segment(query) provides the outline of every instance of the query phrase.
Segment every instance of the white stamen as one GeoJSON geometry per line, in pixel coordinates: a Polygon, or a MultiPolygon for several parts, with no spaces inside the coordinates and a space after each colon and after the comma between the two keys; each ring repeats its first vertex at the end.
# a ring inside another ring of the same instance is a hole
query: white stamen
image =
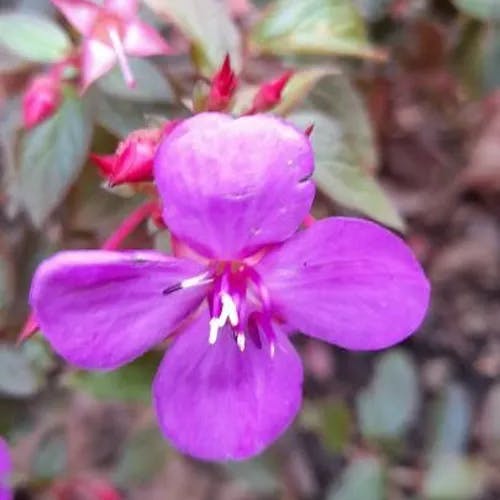
{"type": "MultiPolygon", "coordinates": [[[[209,344],[213,345],[217,340],[219,329],[223,328],[228,320],[233,327],[237,326],[240,323],[236,306],[231,296],[225,292],[221,294],[222,309],[219,317],[210,318],[209,325],[210,330],[209,333],[209,344]]],[[[244,342],[243,347],[244,349],[244,342]]]]}
{"type": "Polygon", "coordinates": [[[234,327],[239,324],[239,319],[237,310],[236,305],[234,301],[230,295],[223,293],[221,296],[222,305],[222,309],[221,318],[225,313],[224,324],[228,318],[230,323],[234,327]]]}
{"type": "Polygon", "coordinates": [[[210,331],[209,334],[209,343],[210,345],[214,345],[216,343],[218,335],[219,325],[219,318],[211,318],[209,322],[210,331]]]}
{"type": "Polygon", "coordinates": [[[129,88],[135,87],[136,83],[135,79],[127,59],[123,45],[123,43],[119,35],[118,31],[114,28],[110,28],[108,32],[111,43],[118,59],[119,64],[126,84],[129,88]]]}
{"type": "Polygon", "coordinates": [[[207,273],[202,273],[202,274],[183,280],[180,284],[181,288],[184,289],[193,287],[198,286],[209,283],[213,281],[213,278],[207,273]]]}
{"type": "Polygon", "coordinates": [[[271,358],[274,358],[275,354],[275,345],[274,341],[271,341],[270,344],[270,354],[271,358]]]}
{"type": "Polygon", "coordinates": [[[245,336],[243,332],[238,332],[236,336],[236,341],[239,348],[242,353],[245,349],[245,344],[246,340],[245,336]]]}

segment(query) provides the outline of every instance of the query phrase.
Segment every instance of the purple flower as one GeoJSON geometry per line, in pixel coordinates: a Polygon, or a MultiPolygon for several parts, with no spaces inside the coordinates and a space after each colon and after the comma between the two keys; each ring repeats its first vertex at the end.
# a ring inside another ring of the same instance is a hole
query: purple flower
{"type": "Polygon", "coordinates": [[[86,369],[112,369],[127,363],[170,335],[175,339],[159,369],[153,388],[156,409],[163,434],[182,451],[203,459],[242,459],[255,455],[278,437],[291,423],[301,404],[302,364],[287,334],[298,331],[348,349],[367,350],[384,348],[404,339],[421,324],[429,300],[429,285],[415,257],[399,237],[374,223],[352,218],[327,218],[306,230],[296,231],[310,209],[315,191],[312,181],[313,156],[308,138],[292,126],[272,116],[258,115],[235,119],[219,113],[202,113],[181,123],[161,142],[155,162],[155,180],[164,203],[163,219],[184,250],[182,259],[151,251],[67,251],[55,255],[40,266],[33,281],[31,301],[42,330],[54,349],[69,362],[86,369]]]}
{"type": "Polygon", "coordinates": [[[8,447],[6,442],[0,436],[0,500],[12,500],[12,493],[11,489],[9,485],[11,472],[12,468],[8,447]]]}

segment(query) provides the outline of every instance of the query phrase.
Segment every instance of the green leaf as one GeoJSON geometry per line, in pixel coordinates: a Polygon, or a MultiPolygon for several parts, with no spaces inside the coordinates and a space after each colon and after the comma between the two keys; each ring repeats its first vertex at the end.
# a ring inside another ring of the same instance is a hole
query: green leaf
{"type": "Polygon", "coordinates": [[[169,451],[168,445],[161,435],[157,427],[154,427],[142,429],[134,435],[126,442],[123,454],[114,472],[114,481],[120,486],[126,488],[143,484],[152,480],[163,467],[167,459],[169,451]]]}
{"type": "Polygon", "coordinates": [[[432,460],[424,480],[423,490],[424,494],[423,497],[427,500],[469,500],[477,498],[482,493],[484,485],[485,473],[483,466],[478,462],[463,456],[449,456],[445,455],[432,460]]]}
{"type": "Polygon", "coordinates": [[[371,125],[361,100],[344,76],[334,75],[322,78],[308,95],[299,111],[293,112],[288,118],[303,129],[312,124],[315,125],[311,138],[316,163],[315,178],[319,188],[334,201],[349,208],[358,210],[380,222],[399,230],[403,230],[404,222],[371,173],[377,162],[377,157],[371,125]]]}
{"type": "Polygon", "coordinates": [[[224,3],[218,0],[145,0],[145,3],[161,16],[171,19],[193,44],[193,55],[199,69],[207,76],[211,76],[221,65],[226,54],[230,54],[232,66],[238,71],[241,67],[241,42],[239,32],[232,20],[224,3]]]}
{"type": "Polygon", "coordinates": [[[136,79],[136,85],[133,89],[126,85],[120,70],[116,67],[97,82],[98,87],[107,94],[113,97],[134,101],[145,102],[171,102],[174,98],[173,91],[169,83],[154,64],[147,60],[130,58],[129,61],[132,71],[136,79]]]}
{"type": "Polygon", "coordinates": [[[485,54],[485,38],[488,30],[487,27],[478,21],[471,19],[460,26],[460,31],[457,35],[458,42],[455,48],[453,56],[453,62],[454,70],[459,77],[462,84],[471,96],[479,98],[484,94],[484,84],[485,70],[484,66],[485,54]]]}
{"type": "Polygon", "coordinates": [[[22,351],[6,344],[0,344],[0,395],[15,398],[27,398],[34,395],[39,391],[41,381],[36,371],[22,351]]]}
{"type": "Polygon", "coordinates": [[[31,475],[40,479],[52,479],[64,474],[66,470],[67,456],[67,446],[63,428],[55,428],[46,433],[42,438],[32,459],[31,466],[31,475]]]}
{"type": "Polygon", "coordinates": [[[96,104],[95,109],[97,123],[111,133],[119,137],[124,137],[133,131],[138,129],[147,128],[147,118],[152,114],[164,114],[167,116],[180,116],[181,111],[178,107],[165,104],[160,104],[156,102],[145,102],[133,101],[115,98],[102,93],[94,93],[92,97],[96,104]]]}
{"type": "Polygon", "coordinates": [[[261,51],[279,54],[335,54],[371,58],[380,58],[383,54],[369,44],[363,19],[350,0],[295,0],[291,2],[287,0],[278,0],[269,9],[265,11],[261,20],[254,28],[252,35],[252,40],[261,51]]]}
{"type": "Polygon", "coordinates": [[[412,359],[402,351],[396,350],[384,355],[380,358],[376,366],[373,380],[370,386],[359,394],[357,401],[357,409],[361,431],[366,437],[383,440],[399,438],[405,433],[415,417],[419,407],[420,399],[417,372],[412,359]]]}
{"type": "Polygon", "coordinates": [[[109,372],[77,372],[68,377],[67,384],[90,393],[98,399],[131,402],[136,402],[149,403],[151,399],[151,385],[155,374],[162,356],[158,353],[154,352],[150,352],[137,360],[119,369],[109,372]]]}
{"type": "Polygon", "coordinates": [[[486,33],[486,37],[484,51],[483,73],[484,87],[485,93],[489,93],[500,87],[500,25],[492,25],[486,33]]]}
{"type": "Polygon", "coordinates": [[[500,3],[496,0],[453,0],[457,8],[466,14],[487,22],[500,20],[500,3]]]}
{"type": "Polygon", "coordinates": [[[273,109],[273,113],[285,116],[292,111],[306,99],[308,95],[321,80],[326,76],[340,73],[334,68],[315,68],[295,72],[288,82],[285,88],[279,104],[273,109]]]}
{"type": "Polygon", "coordinates": [[[66,33],[56,24],[49,19],[39,15],[18,12],[16,13],[9,13],[0,15],[0,43],[6,47],[15,54],[19,56],[32,61],[45,63],[58,61],[68,54],[72,47],[70,40],[66,33]]]}
{"type": "Polygon", "coordinates": [[[351,435],[353,425],[353,420],[352,415],[347,405],[343,401],[339,400],[321,405],[321,423],[320,434],[326,446],[333,452],[341,452],[347,444],[351,435]]]}
{"type": "Polygon", "coordinates": [[[242,462],[229,462],[224,466],[234,480],[241,482],[247,490],[255,494],[272,496],[276,494],[280,489],[280,482],[276,465],[268,460],[266,455],[242,462]]]}
{"type": "Polygon", "coordinates": [[[24,136],[21,147],[21,164],[20,168],[21,194],[25,205],[35,225],[40,227],[53,210],[59,205],[78,176],[86,160],[90,145],[92,133],[92,122],[81,100],[72,93],[67,92],[63,102],[55,115],[34,128],[24,136]]]}
{"type": "Polygon", "coordinates": [[[436,415],[436,428],[434,433],[431,453],[433,456],[440,455],[451,455],[460,454],[464,449],[467,441],[471,418],[471,404],[470,399],[464,387],[456,383],[452,383],[446,387],[438,404],[436,415]]]}
{"type": "Polygon", "coordinates": [[[379,20],[387,14],[391,5],[392,5],[392,0],[354,0],[354,3],[359,9],[364,18],[371,22],[375,22],[379,20]]]}
{"type": "Polygon", "coordinates": [[[351,462],[341,476],[339,485],[333,484],[329,489],[327,495],[327,500],[383,500],[387,497],[384,494],[384,472],[383,467],[380,461],[377,457],[362,457],[351,462]]]}

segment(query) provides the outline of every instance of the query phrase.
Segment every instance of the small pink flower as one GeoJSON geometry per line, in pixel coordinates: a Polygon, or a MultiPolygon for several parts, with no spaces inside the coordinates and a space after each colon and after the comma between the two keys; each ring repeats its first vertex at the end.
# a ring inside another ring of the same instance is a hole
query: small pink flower
{"type": "Polygon", "coordinates": [[[255,96],[250,109],[246,114],[251,114],[268,111],[279,103],[281,99],[283,91],[294,72],[290,71],[287,71],[277,78],[261,85],[255,96]]]}
{"type": "Polygon", "coordinates": [[[169,53],[170,49],[167,43],[155,29],[141,21],[137,16],[138,0],[105,0],[102,6],[88,0],[51,0],[54,4],[84,37],[82,51],[82,86],[85,91],[92,83],[111,69],[118,61],[126,82],[131,87],[135,85],[135,80],[128,62],[126,55],[137,56],[149,56],[169,53]]]}
{"type": "Polygon", "coordinates": [[[31,82],[24,94],[22,103],[23,123],[25,128],[29,129],[39,124],[47,119],[56,111],[60,104],[62,98],[60,77],[56,74],[50,73],[45,75],[35,77],[31,82]]]}
{"type": "Polygon", "coordinates": [[[229,55],[226,55],[222,65],[218,72],[213,77],[207,102],[207,109],[210,111],[220,111],[225,110],[231,101],[238,84],[238,79],[231,66],[229,55]]]}

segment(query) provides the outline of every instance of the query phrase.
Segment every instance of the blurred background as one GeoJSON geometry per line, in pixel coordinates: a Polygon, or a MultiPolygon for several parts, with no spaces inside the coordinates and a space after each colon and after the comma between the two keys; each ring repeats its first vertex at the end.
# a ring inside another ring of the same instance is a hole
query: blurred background
{"type": "MultiPolygon", "coordinates": [[[[337,78],[322,74],[284,92],[283,105],[290,107],[290,120],[315,124],[312,139],[317,153],[319,194],[314,215],[363,214],[402,232],[426,268],[433,286],[431,309],[421,331],[396,348],[376,353],[354,353],[296,335],[305,368],[304,405],[292,428],[261,457],[247,462],[228,464],[200,463],[180,455],[161,439],[150,404],[150,383],[162,352],[153,352],[117,372],[102,374],[77,372],[52,354],[40,335],[17,347],[16,338],[28,313],[27,294],[33,269],[46,256],[61,248],[96,248],[142,198],[104,190],[95,168],[88,164],[67,175],[75,161],[72,150],[25,152],[28,147],[19,123],[20,95],[39,66],[20,58],[3,41],[0,21],[0,432],[11,443],[15,467],[16,499],[55,499],[306,500],[500,500],[500,22],[499,0],[377,0],[187,1],[182,4],[188,13],[199,12],[203,32],[220,37],[220,20],[211,8],[221,4],[245,41],[244,90],[287,69],[321,66],[343,74],[337,78]],[[50,174],[33,170],[36,163],[54,169],[50,174]],[[302,103],[292,110],[294,98],[302,103]]],[[[145,7],[142,16],[159,27],[180,53],[154,62],[168,85],[132,97],[109,82],[99,87],[101,116],[97,118],[90,150],[110,153],[119,137],[143,124],[144,114],[161,114],[170,118],[189,114],[179,95],[188,95],[197,84],[183,33],[175,23],[166,24],[145,7]]],[[[68,28],[46,0],[0,1],[0,7],[47,17],[68,28]]],[[[145,224],[127,242],[127,246],[165,248],[165,237],[145,224]]],[[[54,148],[58,129],[50,129],[42,139],[54,148]]],[[[145,2],[154,7],[162,1],[145,2]]]]}

